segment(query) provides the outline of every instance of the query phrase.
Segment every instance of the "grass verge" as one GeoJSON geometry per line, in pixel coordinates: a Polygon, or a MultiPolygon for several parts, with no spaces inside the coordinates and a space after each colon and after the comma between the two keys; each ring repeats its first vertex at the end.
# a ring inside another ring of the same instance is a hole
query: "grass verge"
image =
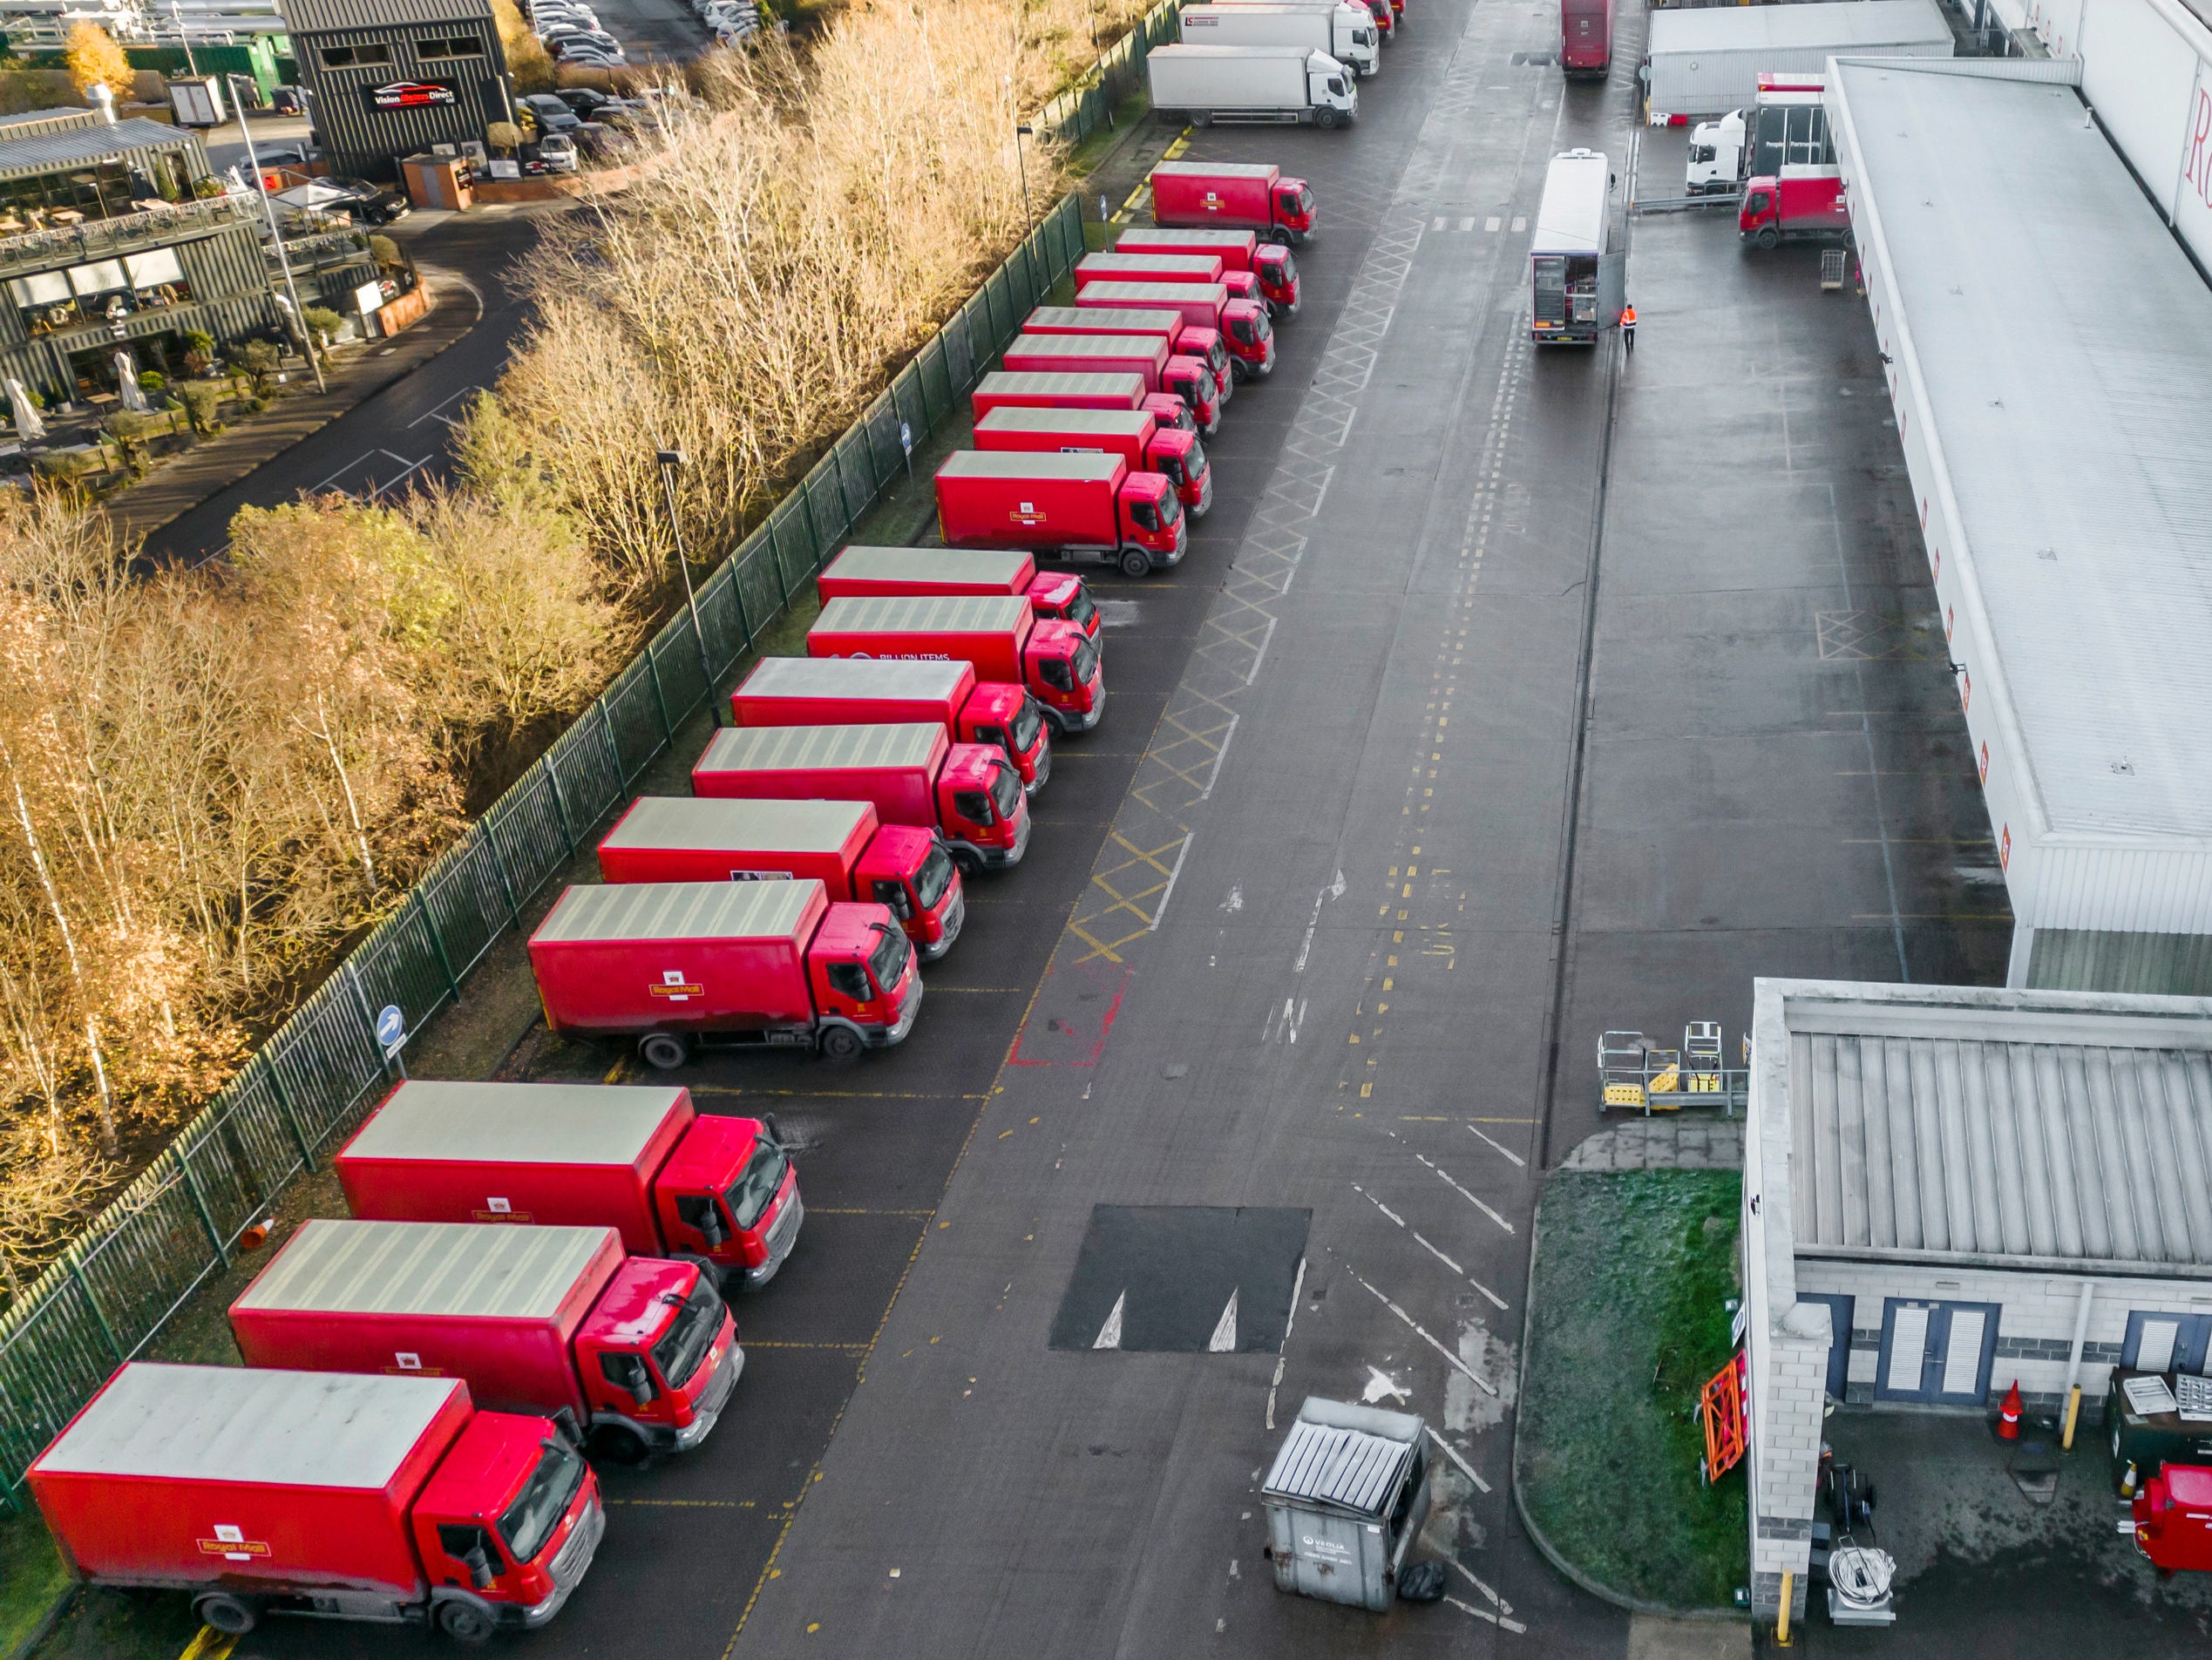
{"type": "Polygon", "coordinates": [[[0,1517],[0,1656],[16,1656],[50,1615],[56,1602],[68,1589],[71,1581],[50,1536],[35,1510],[29,1509],[0,1517]]]}
{"type": "Polygon", "coordinates": [[[1700,1390],[1733,1354],[1727,1300],[1735,1296],[1740,1176],[1727,1171],[1653,1171],[1616,1175],[1564,1174],[1550,1179],[1539,1213],[1524,1383],[1517,1449],[1523,1496],[1530,1516],[1557,1552],[1593,1581],[1633,1600],[1685,1610],[1728,1608],[1747,1574],[1745,1466],[1708,1487],[1698,1477],[1704,1438],[1694,1413],[1700,1390]]]}

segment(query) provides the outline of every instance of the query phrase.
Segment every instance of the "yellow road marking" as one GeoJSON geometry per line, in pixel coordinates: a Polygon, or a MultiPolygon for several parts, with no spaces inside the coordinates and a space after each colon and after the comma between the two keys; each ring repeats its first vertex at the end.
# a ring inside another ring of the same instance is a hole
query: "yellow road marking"
{"type": "Polygon", "coordinates": [[[203,1626],[181,1653],[180,1660],[227,1660],[239,1641],[238,1636],[223,1634],[208,1626],[203,1626]]]}

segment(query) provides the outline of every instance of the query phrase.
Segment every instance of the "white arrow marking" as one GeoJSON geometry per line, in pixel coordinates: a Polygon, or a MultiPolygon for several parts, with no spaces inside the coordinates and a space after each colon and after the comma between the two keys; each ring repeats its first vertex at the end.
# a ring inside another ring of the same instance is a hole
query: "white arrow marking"
{"type": "Polygon", "coordinates": [[[1237,1346],[1237,1331],[1238,1293],[1234,1289],[1209,1339],[1207,1352],[1235,1352],[1237,1346]]]}
{"type": "Polygon", "coordinates": [[[1119,1349],[1122,1342],[1126,1293],[1124,1290],[1117,1298],[1107,1319],[1093,1344],[1094,1350],[1119,1349]]]}

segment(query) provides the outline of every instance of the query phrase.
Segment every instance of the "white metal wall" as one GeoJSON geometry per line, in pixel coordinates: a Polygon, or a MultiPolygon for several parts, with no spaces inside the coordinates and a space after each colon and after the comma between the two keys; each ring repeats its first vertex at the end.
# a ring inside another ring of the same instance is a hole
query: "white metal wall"
{"type": "MultiPolygon", "coordinates": [[[[1833,45],[1812,48],[1653,52],[1650,60],[1649,108],[1654,123],[1667,116],[1713,117],[1752,105],[1761,73],[1822,73],[1836,50],[1833,45]]],[[[1852,45],[1851,53],[1886,57],[1951,57],[1954,46],[1948,38],[1941,43],[1922,42],[1852,45]]]]}

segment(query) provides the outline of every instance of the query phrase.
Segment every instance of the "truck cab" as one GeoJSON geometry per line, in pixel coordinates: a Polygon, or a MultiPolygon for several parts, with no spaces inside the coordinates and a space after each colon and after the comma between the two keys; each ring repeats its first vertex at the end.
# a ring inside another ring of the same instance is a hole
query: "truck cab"
{"type": "Polygon", "coordinates": [[[1286,316],[1296,315],[1301,305],[1300,282],[1294,257],[1287,246],[1264,242],[1253,251],[1253,271],[1264,297],[1273,314],[1286,316]]]}
{"type": "Polygon", "coordinates": [[[481,1640],[499,1628],[535,1630],[553,1620],[589,1566],[605,1526],[597,1483],[584,1459],[546,1418],[487,1413],[472,1418],[417,1499],[411,1519],[415,1544],[431,1586],[431,1601],[439,1629],[463,1641],[481,1640]]]}
{"type": "Polygon", "coordinates": [[[1271,376],[1276,362],[1276,347],[1273,329],[1266,303],[1252,301],[1232,301],[1223,307],[1223,315],[1238,373],[1247,378],[1271,376]]]}
{"type": "Polygon", "coordinates": [[[1849,234],[1850,222],[1846,186],[1835,166],[1784,165],[1779,175],[1757,175],[1746,180],[1739,211],[1739,229],[1741,239],[1763,248],[1774,248],[1785,240],[1838,237],[1849,234]]]}
{"type": "Polygon", "coordinates": [[[1688,195],[1726,194],[1736,191],[1741,176],[1747,125],[1745,111],[1730,112],[1716,121],[1700,123],[1693,130],[1689,145],[1686,186],[1688,195]]]}
{"type": "MultiPolygon", "coordinates": [[[[721,1271],[723,1284],[756,1291],[774,1277],[795,1241],[804,1217],[796,1169],[769,1121],[708,1115],[695,1119],[655,1182],[654,1203],[661,1234],[671,1252],[699,1256],[721,1271]]],[[[910,833],[933,841],[925,830],[910,833]]]]}
{"type": "Polygon", "coordinates": [[[1174,490],[1164,476],[1155,473],[1132,473],[1124,480],[1116,503],[1123,545],[1122,566],[1125,574],[1137,575],[1145,573],[1131,567],[1143,560],[1150,570],[1163,569],[1179,562],[1187,549],[1188,526],[1174,490]]]}
{"type": "Polygon", "coordinates": [[[732,1318],[708,1274],[696,1264],[645,1257],[627,1259],[576,1334],[576,1354],[594,1442],[619,1461],[637,1462],[652,1452],[685,1452],[702,1440],[718,1419],[744,1363],[732,1318]]]}
{"type": "Polygon", "coordinates": [[[1062,734],[1090,730],[1103,719],[1106,700],[1098,646],[1072,623],[1047,620],[1035,622],[1025,650],[1025,663],[1039,688],[1047,716],[1062,734]]]}
{"type": "Polygon", "coordinates": [[[950,839],[950,856],[966,871],[1009,866],[1018,862],[1025,850],[1032,823],[1018,773],[997,753],[985,745],[953,744],[938,779],[940,819],[950,839]]]}
{"type": "MultiPolygon", "coordinates": [[[[833,905],[807,950],[808,976],[822,1025],[856,1032],[864,1047],[888,1047],[904,1040],[918,1012],[922,989],[914,952],[888,908],[879,905],[833,905]]],[[[1008,764],[993,755],[991,762],[1010,781],[1017,801],[1021,796],[1018,776],[1008,764]]]]}
{"type": "MultiPolygon", "coordinates": [[[[1034,796],[1048,778],[1050,769],[1049,742],[1038,702],[1025,688],[998,681],[980,681],[960,711],[955,736],[960,742],[998,746],[1019,770],[1026,792],[1034,796]]],[[[1053,579],[1041,577],[1032,583],[1028,594],[1034,613],[1042,619],[1056,613],[1038,603],[1037,588],[1053,579]]],[[[1089,605],[1086,594],[1081,603],[1089,605]]]]}
{"type": "Polygon", "coordinates": [[[1203,516],[1211,507],[1214,493],[1210,463],[1198,435],[1172,429],[1157,430],[1147,451],[1146,467],[1168,479],[1177,496],[1192,516],[1203,516]]]}
{"type": "Polygon", "coordinates": [[[1096,640],[1101,627],[1099,613],[1081,578],[1069,573],[1040,573],[1030,584],[1028,592],[1035,616],[1068,623],[1078,628],[1087,639],[1096,640]]]}
{"type": "MultiPolygon", "coordinates": [[[[941,959],[957,938],[964,918],[964,894],[949,856],[931,832],[915,826],[883,826],[860,861],[857,873],[856,891],[890,910],[926,963],[941,959]]],[[[1041,774],[1035,784],[1024,784],[1032,796],[1043,781],[1041,774]]],[[[1028,717],[1042,728],[1042,722],[1033,714],[1028,717]]]]}
{"type": "Polygon", "coordinates": [[[1386,42],[1394,38],[1397,24],[1397,9],[1391,0],[1366,0],[1367,6],[1377,26],[1381,39],[1386,42]]]}
{"type": "Polygon", "coordinates": [[[1199,430],[1209,436],[1218,430],[1220,419],[1220,403],[1211,371],[1199,359],[1180,355],[1170,357],[1162,382],[1163,390],[1179,397],[1191,409],[1199,430]]]}
{"type": "Polygon", "coordinates": [[[1308,184],[1305,180],[1287,177],[1277,179],[1270,193],[1271,230],[1281,232],[1295,243],[1310,240],[1317,229],[1317,201],[1308,184]]]}
{"type": "Polygon", "coordinates": [[[1198,358],[1212,371],[1218,395],[1225,398],[1231,395],[1234,377],[1232,355],[1220,333],[1211,329],[1184,326],[1175,341],[1175,353],[1198,358]]]}
{"type": "Polygon", "coordinates": [[[1173,392],[1145,394],[1139,407],[1154,417],[1156,423],[1162,430],[1175,430],[1196,435],[1198,423],[1186,401],[1173,392]]]}

